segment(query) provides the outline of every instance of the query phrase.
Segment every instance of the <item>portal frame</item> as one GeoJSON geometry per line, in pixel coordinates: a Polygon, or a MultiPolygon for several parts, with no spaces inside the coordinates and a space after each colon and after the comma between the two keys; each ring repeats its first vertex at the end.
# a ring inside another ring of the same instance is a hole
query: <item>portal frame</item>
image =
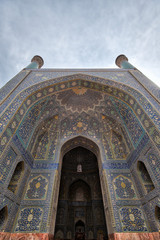
{"type": "Polygon", "coordinates": [[[52,194],[53,198],[52,201],[53,205],[52,206],[53,212],[51,216],[50,223],[50,233],[54,234],[55,231],[56,217],[58,205],[58,199],[60,186],[61,174],[62,168],[63,158],[65,154],[66,153],[72,149],[79,146],[83,147],[89,150],[95,154],[97,158],[98,166],[100,181],[102,196],[104,211],[105,215],[105,219],[108,235],[114,232],[111,222],[114,222],[114,216],[110,213],[109,209],[111,209],[112,208],[111,201],[110,197],[107,190],[108,190],[107,178],[106,177],[104,168],[103,170],[102,161],[103,158],[100,147],[98,146],[96,142],[88,138],[82,136],[78,136],[70,139],[66,141],[61,145],[60,150],[59,158],[59,166],[56,172],[54,180],[54,189],[52,194]],[[107,196],[107,199],[104,198],[107,196]]]}

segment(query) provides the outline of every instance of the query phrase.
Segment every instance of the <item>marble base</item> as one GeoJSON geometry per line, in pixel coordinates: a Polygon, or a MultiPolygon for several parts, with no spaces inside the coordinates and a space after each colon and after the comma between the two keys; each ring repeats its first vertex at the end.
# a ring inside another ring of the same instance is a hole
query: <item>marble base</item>
{"type": "Polygon", "coordinates": [[[53,240],[53,235],[46,233],[5,233],[1,232],[0,235],[0,240],[53,240]]]}
{"type": "MultiPolygon", "coordinates": [[[[52,240],[54,239],[53,235],[46,233],[12,233],[0,232],[0,240],[52,240]]],[[[109,240],[160,240],[160,233],[158,232],[154,232],[152,233],[114,233],[109,235],[109,240]]]]}
{"type": "Polygon", "coordinates": [[[5,232],[0,232],[0,240],[10,240],[10,235],[12,234],[5,232]]]}
{"type": "Polygon", "coordinates": [[[154,232],[152,233],[114,233],[109,235],[109,240],[160,240],[160,233],[158,232],[154,232]]]}

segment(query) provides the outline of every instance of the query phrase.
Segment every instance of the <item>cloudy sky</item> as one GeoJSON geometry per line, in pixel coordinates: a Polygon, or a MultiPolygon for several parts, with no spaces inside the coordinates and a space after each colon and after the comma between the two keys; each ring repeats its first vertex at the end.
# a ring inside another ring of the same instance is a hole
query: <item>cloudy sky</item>
{"type": "Polygon", "coordinates": [[[159,69],[160,45],[160,0],[65,0],[0,0],[0,46],[1,50],[0,59],[0,88],[22,69],[30,63],[31,58],[35,55],[39,55],[43,58],[45,63],[43,68],[118,68],[115,64],[115,60],[118,55],[124,54],[128,57],[129,61],[154,82],[160,86],[160,73],[159,69]]]}

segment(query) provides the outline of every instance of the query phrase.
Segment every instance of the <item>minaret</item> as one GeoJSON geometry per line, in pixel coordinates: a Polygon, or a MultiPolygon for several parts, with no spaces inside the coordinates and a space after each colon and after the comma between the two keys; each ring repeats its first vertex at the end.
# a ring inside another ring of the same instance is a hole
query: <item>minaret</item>
{"type": "Polygon", "coordinates": [[[31,59],[31,63],[24,69],[39,69],[43,66],[44,62],[42,58],[43,57],[41,57],[37,55],[36,55],[31,59]]]}
{"type": "MultiPolygon", "coordinates": [[[[130,63],[129,64],[128,59],[125,55],[121,54],[116,58],[115,63],[119,68],[128,70],[133,77],[134,77],[137,82],[152,96],[152,98],[156,100],[156,102],[160,103],[159,98],[160,100],[160,93],[159,89],[156,84],[155,84],[142,73],[135,67],[130,63]],[[132,70],[136,70],[134,71],[132,71],[132,70]]],[[[158,108],[159,110],[159,106],[157,106],[158,108]]]]}
{"type": "Polygon", "coordinates": [[[124,69],[136,69],[133,65],[128,62],[128,58],[124,55],[122,55],[124,54],[120,55],[116,58],[115,62],[118,67],[124,69]]]}

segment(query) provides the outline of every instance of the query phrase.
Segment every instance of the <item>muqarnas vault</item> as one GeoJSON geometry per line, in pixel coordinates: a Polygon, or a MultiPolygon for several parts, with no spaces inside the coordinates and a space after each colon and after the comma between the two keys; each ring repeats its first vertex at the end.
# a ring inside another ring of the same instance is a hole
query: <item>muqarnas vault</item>
{"type": "Polygon", "coordinates": [[[160,89],[155,85],[138,70],[129,63],[126,56],[121,55],[116,58],[116,64],[120,67],[113,69],[41,69],[44,60],[39,56],[33,57],[30,64],[19,73],[2,88],[0,93],[1,107],[1,118],[0,127],[1,131],[0,150],[0,239],[42,239],[69,239],[82,240],[86,239],[111,240],[140,240],[147,239],[158,240],[160,225],[160,156],[159,152],[160,146],[160,117],[159,113],[160,107],[160,89]]]}

